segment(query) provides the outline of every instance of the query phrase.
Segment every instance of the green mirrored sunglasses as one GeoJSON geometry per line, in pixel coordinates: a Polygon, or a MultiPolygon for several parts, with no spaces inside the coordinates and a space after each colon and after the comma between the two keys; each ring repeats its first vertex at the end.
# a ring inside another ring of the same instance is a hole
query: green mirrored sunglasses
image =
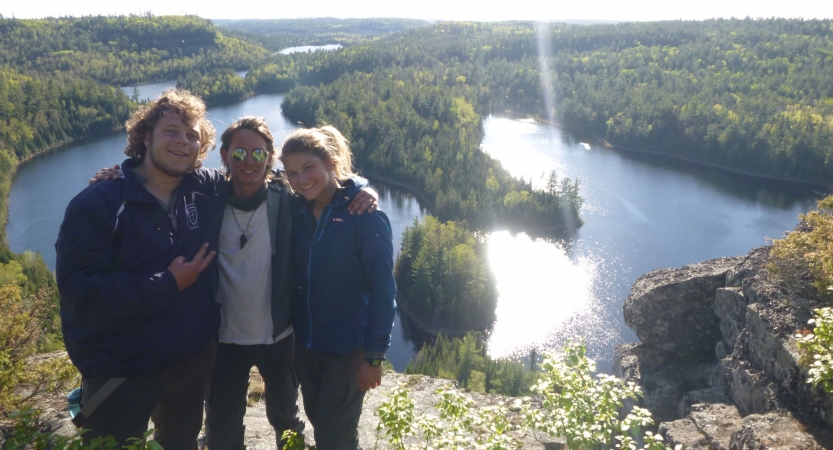
{"type": "MultiPolygon", "coordinates": [[[[268,155],[266,150],[262,149],[256,149],[251,152],[252,158],[254,162],[259,163],[266,161],[268,155]]],[[[231,151],[231,155],[234,160],[240,162],[244,161],[244,160],[248,151],[242,148],[237,148],[232,150],[231,151]]]]}

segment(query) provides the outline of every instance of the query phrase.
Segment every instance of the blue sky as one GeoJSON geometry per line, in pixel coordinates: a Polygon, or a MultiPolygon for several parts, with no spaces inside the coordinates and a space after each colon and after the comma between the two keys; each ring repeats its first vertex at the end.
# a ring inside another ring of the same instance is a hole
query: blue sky
{"type": "Polygon", "coordinates": [[[481,21],[526,20],[558,21],[569,20],[615,20],[638,21],[663,20],[699,20],[718,17],[749,17],[833,18],[833,0],[708,0],[686,1],[652,0],[591,0],[587,1],[531,0],[518,1],[458,0],[387,1],[375,0],[343,0],[248,2],[205,0],[147,0],[143,1],[99,0],[5,0],[0,3],[0,13],[5,17],[34,18],[50,16],[111,15],[151,12],[158,15],[175,14],[195,14],[205,18],[217,19],[327,17],[402,17],[432,20],[468,20],[481,21]],[[258,6],[242,8],[246,4],[258,6]]]}

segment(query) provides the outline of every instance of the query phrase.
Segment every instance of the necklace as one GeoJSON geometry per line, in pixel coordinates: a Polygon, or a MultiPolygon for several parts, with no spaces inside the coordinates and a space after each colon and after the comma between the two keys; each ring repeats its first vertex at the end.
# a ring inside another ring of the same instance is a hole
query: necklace
{"type": "Polygon", "coordinates": [[[248,230],[256,210],[253,210],[251,215],[249,219],[245,230],[243,230],[238,221],[236,217],[235,209],[232,205],[232,211],[235,222],[238,228],[241,232],[240,241],[240,248],[243,249],[248,240],[246,233],[248,230]]]}

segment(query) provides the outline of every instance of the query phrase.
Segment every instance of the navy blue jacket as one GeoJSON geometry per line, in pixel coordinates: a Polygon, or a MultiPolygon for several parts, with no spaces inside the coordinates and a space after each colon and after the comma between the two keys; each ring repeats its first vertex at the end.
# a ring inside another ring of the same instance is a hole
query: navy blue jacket
{"type": "Polygon", "coordinates": [[[312,349],[343,355],[363,348],[366,357],[382,357],[390,344],[390,334],[394,320],[396,288],[393,273],[392,230],[387,216],[381,211],[350,216],[347,206],[363,185],[357,185],[352,178],[344,183],[345,188],[337,191],[330,205],[324,208],[316,225],[310,202],[295,198],[293,206],[293,229],[298,293],[293,310],[293,325],[298,343],[312,349]]]}
{"type": "Polygon", "coordinates": [[[84,377],[130,377],[175,365],[183,359],[196,354],[216,336],[219,325],[219,305],[212,300],[212,289],[216,282],[216,270],[213,266],[202,272],[194,284],[179,292],[173,274],[166,269],[174,258],[181,255],[190,261],[205,241],[209,243],[209,251],[217,249],[223,209],[228,192],[221,173],[202,169],[191,172],[184,176],[175,194],[175,220],[143,186],[132,169],[140,161],[129,159],[122,164],[124,177],[114,181],[97,183],[84,190],[72,200],[67,208],[56,245],[57,260],[56,269],[58,287],[61,297],[61,315],[64,339],[69,356],[84,377]]]}

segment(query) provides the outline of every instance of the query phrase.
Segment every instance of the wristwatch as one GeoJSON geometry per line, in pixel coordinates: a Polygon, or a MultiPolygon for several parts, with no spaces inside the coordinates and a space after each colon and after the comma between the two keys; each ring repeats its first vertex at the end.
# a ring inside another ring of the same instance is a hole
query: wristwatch
{"type": "Polygon", "coordinates": [[[377,367],[381,366],[382,362],[385,361],[385,358],[365,358],[366,362],[372,367],[377,367]]]}

